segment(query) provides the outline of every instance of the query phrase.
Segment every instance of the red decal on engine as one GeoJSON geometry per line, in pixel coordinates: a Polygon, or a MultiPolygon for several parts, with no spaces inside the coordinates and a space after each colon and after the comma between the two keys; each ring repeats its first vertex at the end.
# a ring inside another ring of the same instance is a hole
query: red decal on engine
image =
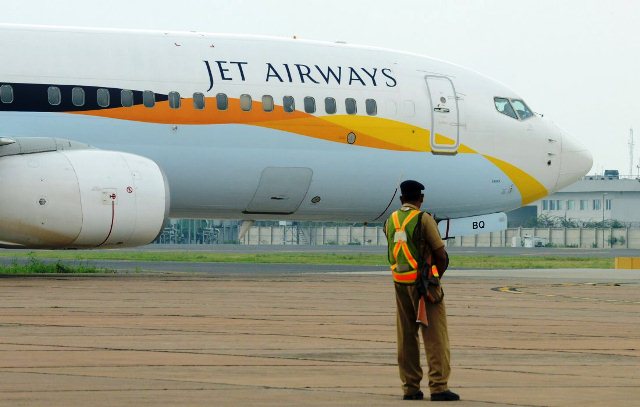
{"type": "Polygon", "coordinates": [[[126,189],[128,193],[133,193],[133,188],[130,186],[129,185],[126,189]]]}

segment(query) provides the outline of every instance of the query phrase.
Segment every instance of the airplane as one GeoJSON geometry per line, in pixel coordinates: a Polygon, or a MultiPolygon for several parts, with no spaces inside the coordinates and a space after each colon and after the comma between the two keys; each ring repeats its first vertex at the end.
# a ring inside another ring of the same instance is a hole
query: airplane
{"type": "Polygon", "coordinates": [[[529,204],[576,181],[590,170],[593,161],[590,152],[547,118],[533,112],[523,98],[503,84],[465,68],[425,56],[367,46],[259,36],[1,24],[0,33],[0,243],[7,248],[89,249],[140,246],[155,240],[168,217],[234,219],[249,222],[262,219],[285,220],[381,222],[398,207],[399,183],[412,178],[426,185],[425,206],[439,222],[443,238],[506,229],[506,211],[529,204]]]}

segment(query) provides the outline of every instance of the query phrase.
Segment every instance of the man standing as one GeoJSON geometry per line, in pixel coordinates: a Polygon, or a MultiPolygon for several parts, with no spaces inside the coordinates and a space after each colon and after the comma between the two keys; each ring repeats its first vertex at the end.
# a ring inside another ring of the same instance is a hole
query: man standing
{"type": "Polygon", "coordinates": [[[397,310],[397,342],[399,371],[404,394],[403,400],[421,400],[424,396],[420,388],[423,373],[420,363],[420,348],[418,332],[422,334],[429,369],[428,373],[431,401],[450,401],[459,400],[459,396],[448,389],[448,380],[450,373],[450,355],[445,306],[441,299],[432,302],[425,299],[428,327],[417,322],[420,297],[416,283],[422,271],[428,272],[431,265],[435,265],[441,277],[447,266],[447,255],[435,222],[431,215],[420,210],[424,197],[422,184],[413,180],[407,180],[400,184],[402,207],[391,215],[385,224],[385,231],[388,241],[388,258],[390,262],[395,287],[397,310]]]}

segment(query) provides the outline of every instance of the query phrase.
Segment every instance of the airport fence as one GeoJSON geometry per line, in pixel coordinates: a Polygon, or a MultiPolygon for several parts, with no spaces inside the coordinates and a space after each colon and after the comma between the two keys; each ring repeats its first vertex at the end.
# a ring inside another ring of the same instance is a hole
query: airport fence
{"type": "MultiPolygon", "coordinates": [[[[640,249],[640,228],[510,228],[503,231],[470,236],[457,237],[446,242],[449,247],[532,247],[541,246],[587,248],[627,248],[640,249]]],[[[239,243],[247,245],[364,245],[383,246],[387,244],[383,228],[379,226],[336,226],[287,225],[283,226],[252,226],[239,243]]]]}
{"type": "Polygon", "coordinates": [[[242,244],[253,245],[285,245],[289,244],[298,245],[373,245],[375,246],[386,245],[386,238],[382,227],[366,226],[325,226],[297,225],[286,225],[284,226],[253,226],[245,235],[241,241],[242,244]]]}

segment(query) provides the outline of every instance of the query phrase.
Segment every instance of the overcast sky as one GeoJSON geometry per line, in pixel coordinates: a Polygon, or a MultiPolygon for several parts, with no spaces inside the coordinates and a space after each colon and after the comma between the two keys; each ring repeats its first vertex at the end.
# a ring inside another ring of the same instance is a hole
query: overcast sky
{"type": "Polygon", "coordinates": [[[595,155],[592,172],[618,168],[623,175],[629,172],[629,127],[637,126],[633,174],[640,159],[640,0],[560,0],[512,1],[484,0],[362,0],[113,0],[106,1],[84,0],[4,0],[0,21],[12,23],[177,30],[260,34],[332,41],[338,40],[420,53],[466,66],[505,83],[525,98],[533,110],[544,114],[584,143],[595,155]]]}

